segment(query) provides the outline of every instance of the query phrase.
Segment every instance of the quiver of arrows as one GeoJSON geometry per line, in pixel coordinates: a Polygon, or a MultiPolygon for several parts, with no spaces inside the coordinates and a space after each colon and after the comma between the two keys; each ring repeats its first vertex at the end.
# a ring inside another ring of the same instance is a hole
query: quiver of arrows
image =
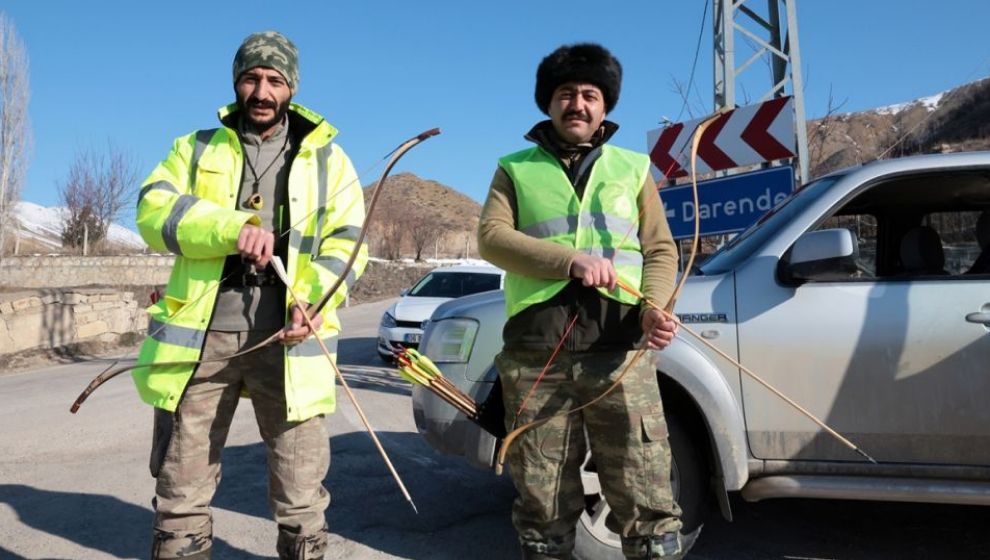
{"type": "Polygon", "coordinates": [[[462,413],[470,420],[497,438],[505,437],[504,417],[504,411],[501,406],[488,406],[487,402],[480,405],[448,380],[431,360],[414,349],[406,348],[396,355],[399,375],[411,383],[422,386],[462,413]]]}
{"type": "Polygon", "coordinates": [[[407,381],[415,385],[420,385],[459,411],[470,420],[487,432],[500,439],[505,437],[505,411],[498,398],[494,404],[488,401],[479,404],[447,379],[433,361],[411,348],[405,348],[395,356],[399,367],[399,375],[407,381]]]}
{"type": "Polygon", "coordinates": [[[414,349],[405,348],[396,356],[399,374],[409,382],[424,387],[461,412],[471,420],[476,421],[479,415],[477,403],[448,380],[431,360],[414,349]]]}

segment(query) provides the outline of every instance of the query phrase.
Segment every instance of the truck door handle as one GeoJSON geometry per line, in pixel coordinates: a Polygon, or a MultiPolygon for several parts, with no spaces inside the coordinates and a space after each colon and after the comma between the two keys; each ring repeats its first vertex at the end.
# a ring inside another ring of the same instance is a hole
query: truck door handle
{"type": "Polygon", "coordinates": [[[967,322],[976,323],[980,323],[985,326],[990,327],[990,312],[976,312],[967,314],[965,318],[967,322]]]}

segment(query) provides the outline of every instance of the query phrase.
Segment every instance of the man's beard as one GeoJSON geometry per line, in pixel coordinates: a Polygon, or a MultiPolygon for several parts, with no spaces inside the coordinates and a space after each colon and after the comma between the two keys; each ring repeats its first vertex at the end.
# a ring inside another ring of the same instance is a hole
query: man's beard
{"type": "Polygon", "coordinates": [[[238,105],[243,115],[245,123],[255,132],[263,132],[268,130],[277,124],[283,121],[288,110],[291,99],[290,97],[286,102],[280,105],[273,102],[250,99],[246,101],[238,100],[238,105]],[[253,118],[247,108],[258,106],[270,108],[275,108],[275,115],[270,119],[260,121],[253,118]]]}

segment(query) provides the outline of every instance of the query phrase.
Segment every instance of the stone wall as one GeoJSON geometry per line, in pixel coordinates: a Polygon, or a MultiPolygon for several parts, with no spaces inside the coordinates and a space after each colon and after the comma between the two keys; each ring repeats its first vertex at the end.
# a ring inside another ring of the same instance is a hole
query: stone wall
{"type": "MultiPolygon", "coordinates": [[[[37,256],[4,257],[0,262],[0,369],[5,364],[3,357],[38,349],[54,349],[91,341],[114,343],[127,334],[140,334],[147,330],[147,317],[143,309],[150,304],[148,296],[152,288],[166,284],[175,257],[156,255],[107,256],[82,257],[78,256],[51,255],[37,256]]],[[[370,263],[365,273],[352,290],[350,305],[396,296],[436,265],[423,263],[395,263],[375,261],[370,263]]]]}
{"type": "Polygon", "coordinates": [[[0,287],[9,289],[42,288],[60,288],[66,286],[80,286],[95,285],[108,286],[161,285],[167,282],[174,260],[174,256],[154,255],[98,256],[47,255],[43,256],[4,256],[0,261],[0,287]]]}
{"type": "MultiPolygon", "coordinates": [[[[62,290],[35,290],[0,294],[0,357],[38,348],[54,348],[84,342],[94,341],[114,343],[126,334],[147,330],[147,316],[143,309],[144,301],[140,306],[133,292],[115,290],[111,288],[69,288],[62,290]]],[[[141,293],[140,298],[145,299],[146,295],[141,293]]]]}

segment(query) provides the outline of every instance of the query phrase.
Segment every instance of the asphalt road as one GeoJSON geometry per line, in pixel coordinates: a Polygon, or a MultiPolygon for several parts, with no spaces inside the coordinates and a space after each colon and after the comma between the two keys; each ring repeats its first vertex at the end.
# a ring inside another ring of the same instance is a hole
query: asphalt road
{"type": "MultiPolygon", "coordinates": [[[[91,397],[76,416],[67,408],[87,382],[109,364],[107,359],[0,376],[0,559],[73,559],[146,558],[149,552],[153,482],[147,470],[151,425],[150,409],[140,403],[128,378],[112,380],[91,397]]],[[[401,495],[342,391],[338,391],[339,411],[330,418],[332,465],[326,484],[334,500],[327,515],[332,535],[329,559],[517,559],[515,536],[508,519],[513,491],[508,480],[470,467],[458,459],[436,455],[418,436],[412,420],[408,386],[376,358],[373,339],[381,313],[389,301],[343,309],[345,336],[338,349],[343,371],[420,509],[416,516],[401,495]]],[[[711,519],[690,559],[837,559],[990,558],[990,508],[801,500],[779,500],[751,505],[735,500],[735,523],[711,519]]],[[[264,454],[248,400],[239,407],[223,458],[223,480],[214,501],[215,559],[254,559],[274,557],[275,529],[266,504],[264,454]]]]}

